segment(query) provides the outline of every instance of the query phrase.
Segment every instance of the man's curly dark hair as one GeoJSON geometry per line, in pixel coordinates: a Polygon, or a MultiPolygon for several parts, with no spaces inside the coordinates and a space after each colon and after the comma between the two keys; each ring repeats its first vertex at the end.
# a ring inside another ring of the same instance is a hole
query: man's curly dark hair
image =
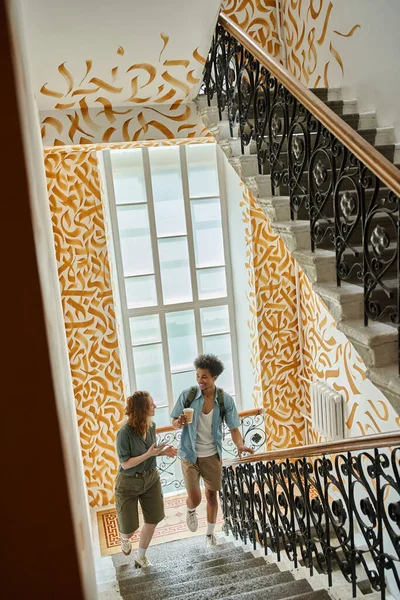
{"type": "Polygon", "coordinates": [[[202,354],[195,359],[194,363],[195,369],[208,369],[212,377],[218,377],[223,372],[225,367],[220,359],[216,356],[212,354],[202,354]]]}

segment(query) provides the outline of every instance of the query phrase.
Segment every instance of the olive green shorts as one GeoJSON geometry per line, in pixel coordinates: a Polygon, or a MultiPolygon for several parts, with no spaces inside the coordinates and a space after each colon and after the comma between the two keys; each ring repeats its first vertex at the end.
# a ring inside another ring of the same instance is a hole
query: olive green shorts
{"type": "Polygon", "coordinates": [[[200,458],[197,459],[197,463],[194,463],[181,459],[181,464],[186,490],[200,488],[200,475],[203,479],[205,487],[211,491],[220,491],[222,487],[222,462],[220,459],[218,453],[212,456],[200,458]]]}
{"type": "Polygon", "coordinates": [[[153,469],[145,474],[136,476],[126,475],[119,472],[116,479],[115,490],[115,499],[119,531],[124,534],[134,533],[139,527],[138,501],[139,502],[143,513],[144,522],[150,524],[157,524],[164,519],[164,502],[159,473],[157,469],[153,469]]]}

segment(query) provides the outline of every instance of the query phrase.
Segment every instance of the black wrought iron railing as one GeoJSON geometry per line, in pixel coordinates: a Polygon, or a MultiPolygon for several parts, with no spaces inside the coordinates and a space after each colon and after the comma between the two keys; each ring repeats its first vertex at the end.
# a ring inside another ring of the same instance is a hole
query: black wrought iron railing
{"type": "Polygon", "coordinates": [[[202,90],[210,102],[216,98],[220,118],[228,118],[232,136],[239,136],[243,154],[247,145],[257,156],[260,174],[270,174],[273,195],[290,196],[291,219],[307,219],[310,224],[310,246],[313,251],[318,247],[336,252],[337,284],[346,281],[358,284],[364,288],[364,321],[366,326],[370,320],[389,323],[399,329],[400,301],[399,207],[400,185],[400,170],[386,158],[387,147],[380,152],[354,130],[359,119],[340,118],[325,103],[298,81],[280,64],[267,56],[235,23],[221,13],[208,56],[203,77],[202,90]]]}
{"type": "Polygon", "coordinates": [[[351,586],[355,598],[358,582],[367,579],[372,589],[380,592],[383,600],[389,584],[391,590],[400,590],[400,433],[395,433],[277,451],[226,464],[223,469],[223,485],[221,496],[225,532],[264,548],[265,553],[275,552],[279,561],[284,555],[296,567],[301,564],[309,568],[311,576],[315,571],[327,574],[328,584],[332,586],[332,573],[338,569],[351,586]]]}
{"type": "MultiPolygon", "coordinates": [[[[266,437],[263,413],[258,409],[241,412],[239,415],[241,423],[240,428],[245,445],[252,448],[255,452],[265,450],[266,437]]],[[[160,472],[162,487],[165,494],[185,489],[180,463],[179,457],[171,459],[165,456],[157,458],[157,465],[160,472]]],[[[181,430],[176,430],[171,427],[157,428],[157,444],[164,442],[177,448],[179,444],[181,434],[181,430]]],[[[233,458],[237,457],[237,449],[231,438],[229,431],[225,424],[223,428],[223,459],[233,458]]]]}

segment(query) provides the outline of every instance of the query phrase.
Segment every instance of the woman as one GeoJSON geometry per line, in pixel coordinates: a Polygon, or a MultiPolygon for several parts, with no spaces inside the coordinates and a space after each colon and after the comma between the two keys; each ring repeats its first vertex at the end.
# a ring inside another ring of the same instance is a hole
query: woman
{"type": "Polygon", "coordinates": [[[139,500],[143,513],[144,523],[140,535],[139,547],[134,556],[135,567],[147,567],[151,565],[146,556],[146,551],[150,543],[157,525],[164,517],[164,505],[160,478],[157,468],[156,457],[162,455],[174,458],[177,454],[177,449],[163,444],[156,446],[156,427],[152,420],[156,407],[152,398],[148,392],[137,391],[127,399],[125,414],[129,417],[127,423],[118,431],[116,446],[120,464],[115,487],[116,506],[122,552],[128,556],[131,551],[131,544],[130,539],[139,526],[138,505],[139,500]]]}

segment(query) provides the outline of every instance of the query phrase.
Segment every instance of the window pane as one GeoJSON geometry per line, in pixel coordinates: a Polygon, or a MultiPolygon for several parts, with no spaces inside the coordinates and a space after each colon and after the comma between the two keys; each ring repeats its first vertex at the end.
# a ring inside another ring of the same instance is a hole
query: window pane
{"type": "Polygon", "coordinates": [[[151,172],[153,195],[154,201],[159,202],[173,200],[178,200],[183,198],[180,162],[179,151],[179,147],[160,147],[158,148],[150,148],[149,153],[151,172]]]}
{"type": "Polygon", "coordinates": [[[217,266],[225,264],[223,242],[221,218],[220,205],[219,199],[213,199],[211,200],[200,200],[191,202],[196,264],[197,267],[217,266]]]}
{"type": "Polygon", "coordinates": [[[164,303],[167,304],[191,301],[192,296],[188,250],[186,238],[172,238],[168,239],[163,239],[158,241],[161,274],[164,303]]]}
{"type": "Polygon", "coordinates": [[[191,198],[198,197],[219,196],[216,156],[216,148],[215,144],[202,144],[200,145],[190,145],[186,146],[187,163],[188,167],[189,191],[191,198]]]}
{"type": "MultiPolygon", "coordinates": [[[[188,371],[188,372],[173,374],[172,377],[172,381],[174,401],[175,403],[178,398],[181,392],[186,389],[196,385],[196,373],[193,369],[193,371],[188,371]]],[[[194,361],[195,356],[193,356],[194,361]]]]}
{"type": "Polygon", "coordinates": [[[177,200],[168,200],[154,201],[157,233],[158,237],[168,236],[185,235],[186,233],[186,225],[184,203],[183,199],[177,200]]]}
{"type": "Polygon", "coordinates": [[[224,335],[207,337],[203,338],[203,345],[204,353],[211,353],[216,355],[223,362],[225,369],[217,381],[217,385],[221,387],[229,393],[233,393],[234,391],[233,370],[230,334],[226,334],[224,335]]]}
{"type": "Polygon", "coordinates": [[[152,253],[151,240],[147,206],[121,206],[117,208],[118,224],[119,228],[122,258],[124,275],[127,276],[146,274],[154,272],[152,253]]]}
{"type": "Polygon", "coordinates": [[[224,267],[219,268],[214,268],[198,270],[197,272],[198,290],[199,298],[200,300],[213,298],[224,297],[227,295],[225,271],[224,267]]]}
{"type": "Polygon", "coordinates": [[[161,344],[154,344],[154,345],[135,347],[133,349],[134,364],[136,379],[137,390],[148,391],[157,405],[168,404],[167,392],[164,367],[163,353],[161,344]]]}
{"type": "Polygon", "coordinates": [[[156,425],[157,428],[166,426],[171,425],[170,410],[168,406],[160,408],[157,408],[155,412],[154,421],[156,425]]]}
{"type": "Polygon", "coordinates": [[[135,203],[147,201],[144,176],[142,158],[142,152],[139,148],[134,150],[119,150],[111,151],[111,159],[113,175],[115,199],[117,204],[135,203]]]}
{"type": "Polygon", "coordinates": [[[161,342],[161,336],[159,320],[159,315],[148,315],[145,316],[129,318],[132,344],[135,345],[157,342],[161,342]]]}
{"type": "Polygon", "coordinates": [[[125,282],[128,308],[136,308],[157,305],[157,298],[154,274],[149,276],[145,276],[125,279],[125,282]]]}
{"type": "Polygon", "coordinates": [[[230,332],[229,319],[228,306],[224,305],[225,306],[219,306],[206,308],[202,308],[200,311],[202,332],[203,335],[221,332],[230,332]]]}
{"type": "Polygon", "coordinates": [[[194,312],[192,310],[170,313],[166,314],[166,320],[171,370],[174,371],[189,369],[193,367],[193,362],[197,355],[197,349],[195,325],[194,312]]]}

